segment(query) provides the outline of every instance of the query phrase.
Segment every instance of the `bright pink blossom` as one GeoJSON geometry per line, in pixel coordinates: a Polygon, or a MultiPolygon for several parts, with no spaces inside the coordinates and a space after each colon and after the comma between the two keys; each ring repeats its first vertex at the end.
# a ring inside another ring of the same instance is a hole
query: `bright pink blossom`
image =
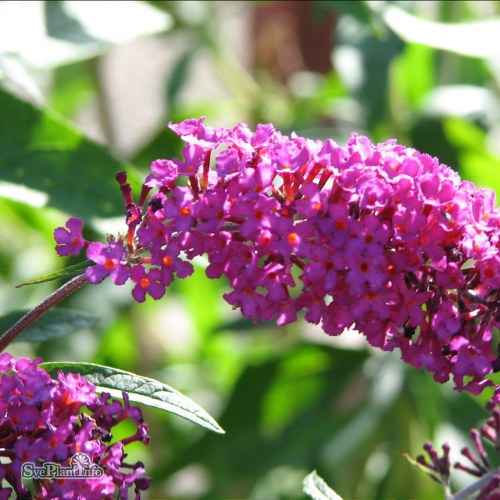
{"type": "Polygon", "coordinates": [[[83,237],[82,234],[83,223],[81,219],[75,218],[70,218],[66,223],[66,229],[61,227],[54,229],[54,238],[57,244],[56,249],[57,253],[61,256],[78,255],[87,242],[83,237]]]}

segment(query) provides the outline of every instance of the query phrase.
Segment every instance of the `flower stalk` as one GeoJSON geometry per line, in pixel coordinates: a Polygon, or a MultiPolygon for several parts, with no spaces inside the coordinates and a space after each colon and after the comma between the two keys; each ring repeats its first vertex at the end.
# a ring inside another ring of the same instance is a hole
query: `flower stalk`
{"type": "Polygon", "coordinates": [[[3,352],[9,344],[10,344],[18,337],[31,325],[56,305],[87,283],[87,279],[84,273],[76,276],[64,284],[51,294],[40,302],[39,304],[29,311],[22,317],[0,337],[0,352],[3,352]]]}

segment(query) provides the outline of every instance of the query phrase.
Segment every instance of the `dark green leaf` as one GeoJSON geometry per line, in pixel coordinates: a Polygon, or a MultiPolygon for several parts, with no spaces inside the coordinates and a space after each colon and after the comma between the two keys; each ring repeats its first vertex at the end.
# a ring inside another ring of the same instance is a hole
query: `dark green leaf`
{"type": "MultiPolygon", "coordinates": [[[[86,328],[90,328],[96,325],[99,320],[96,316],[82,311],[67,309],[60,309],[56,308],[50,310],[35,323],[25,330],[15,341],[18,342],[40,342],[69,335],[86,328]]],[[[4,316],[0,318],[0,331],[4,332],[19,320],[27,311],[17,311],[4,316]]]]}
{"type": "Polygon", "coordinates": [[[37,284],[45,282],[52,281],[58,279],[63,279],[70,278],[83,273],[87,267],[94,262],[90,260],[85,260],[85,261],[65,268],[61,270],[40,277],[25,281],[15,287],[18,288],[28,285],[37,284]]]}
{"type": "Polygon", "coordinates": [[[443,122],[438,118],[427,116],[421,116],[412,128],[410,132],[410,136],[412,144],[415,148],[430,155],[435,156],[443,163],[456,169],[459,164],[459,159],[456,148],[449,141],[443,128],[443,122]]]}
{"type": "Polygon", "coordinates": [[[303,484],[304,492],[308,495],[314,500],[342,500],[342,498],[333,491],[317,473],[316,471],[312,471],[304,480],[303,484]]]}
{"type": "MultiPolygon", "coordinates": [[[[118,186],[114,177],[116,172],[125,169],[105,148],[87,139],[80,133],[58,118],[44,111],[40,110],[0,89],[0,176],[1,180],[46,193],[50,196],[47,204],[87,220],[94,216],[107,217],[123,214],[123,203],[118,186]]],[[[139,181],[127,166],[130,180],[137,185],[139,181]]]]}
{"type": "Polygon", "coordinates": [[[224,433],[224,431],[210,415],[192,400],[169,386],[153,379],[140,376],[136,374],[113,368],[90,363],[64,362],[47,362],[40,365],[53,376],[60,370],[66,373],[78,373],[94,384],[99,392],[108,392],[114,397],[121,397],[123,392],[127,393],[131,401],[137,402],[175,414],[217,433],[224,433]]]}

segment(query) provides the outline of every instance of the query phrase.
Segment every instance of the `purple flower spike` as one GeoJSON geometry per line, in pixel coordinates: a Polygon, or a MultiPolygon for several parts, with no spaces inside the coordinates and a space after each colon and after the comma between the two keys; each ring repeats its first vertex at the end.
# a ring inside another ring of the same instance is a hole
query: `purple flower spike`
{"type": "MultiPolygon", "coordinates": [[[[86,254],[97,264],[87,269],[87,278],[96,284],[109,275],[116,284],[124,284],[132,268],[133,297],[142,303],[147,294],[158,299],[174,279],[190,276],[194,268],[187,260],[205,256],[209,264],[205,273],[211,278],[225,277],[231,288],[223,298],[249,318],[286,324],[300,317],[321,326],[328,335],[337,335],[350,326],[364,334],[370,344],[389,351],[398,347],[405,362],[432,372],[439,383],[452,378],[457,389],[476,393],[493,384],[488,375],[500,370],[500,357],[494,346],[494,329],[500,327],[500,213],[491,190],[478,189],[435,158],[391,141],[378,144],[354,133],[346,144],[283,135],[270,124],[257,126],[255,131],[241,123],[231,129],[209,127],[202,117],[168,125],[184,142],[180,158],[154,160],[141,192],[145,194],[125,238],[120,236],[107,245],[91,243],[86,254]]],[[[60,255],[73,252],[71,232],[59,228],[57,233],[60,255]]]]}
{"type": "Polygon", "coordinates": [[[56,247],[56,251],[60,256],[79,255],[82,249],[87,243],[82,234],[83,223],[81,219],[77,218],[70,218],[66,223],[66,229],[62,227],[59,227],[54,230],[54,238],[57,244],[56,247]]]}

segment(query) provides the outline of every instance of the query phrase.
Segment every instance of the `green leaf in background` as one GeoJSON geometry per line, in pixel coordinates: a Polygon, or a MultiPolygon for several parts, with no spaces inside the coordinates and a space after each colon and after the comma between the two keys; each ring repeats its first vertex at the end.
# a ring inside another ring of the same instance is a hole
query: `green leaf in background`
{"type": "Polygon", "coordinates": [[[89,60],[79,61],[72,64],[67,64],[63,66],[59,66],[53,70],[52,76],[53,80],[49,103],[51,109],[60,114],[73,120],[77,117],[82,108],[92,102],[93,98],[98,91],[98,79],[94,76],[95,68],[98,63],[93,59],[89,60]]]}
{"type": "Polygon", "coordinates": [[[342,500],[342,498],[333,491],[317,473],[318,472],[314,471],[304,478],[303,487],[304,492],[308,495],[314,500],[342,500]]]}
{"type": "MultiPolygon", "coordinates": [[[[394,82],[410,109],[418,111],[427,94],[432,90],[435,83],[435,54],[430,48],[423,45],[413,44],[408,44],[402,53],[395,62],[395,72],[396,82],[394,82]],[[420,68],[416,73],[415,68],[420,68]]],[[[407,114],[404,118],[408,118],[407,114]]]]}
{"type": "Polygon", "coordinates": [[[186,52],[182,53],[175,64],[167,84],[166,95],[167,99],[166,101],[167,109],[171,110],[176,108],[176,103],[178,95],[183,89],[185,85],[193,59],[196,54],[195,50],[189,48],[186,52]]]}
{"type": "MultiPolygon", "coordinates": [[[[123,201],[114,174],[124,168],[105,148],[87,139],[80,133],[58,118],[27,103],[0,89],[0,187],[3,195],[9,197],[9,185],[20,185],[48,195],[48,205],[88,220],[92,217],[107,217],[121,215],[123,211],[123,201]],[[1,182],[7,180],[7,185],[1,182]]],[[[140,184],[139,180],[127,166],[130,181],[136,185],[140,184]]],[[[22,201],[31,202],[27,193],[22,201]]]]}
{"type": "Polygon", "coordinates": [[[488,150],[488,139],[485,131],[478,126],[471,122],[462,118],[455,117],[451,118],[446,118],[443,123],[445,133],[449,141],[457,150],[460,162],[460,172],[463,178],[467,179],[475,183],[479,187],[486,187],[494,189],[497,195],[497,204],[500,199],[500,156],[488,150]]]}
{"type": "Polygon", "coordinates": [[[66,373],[78,373],[94,384],[99,392],[108,392],[114,397],[122,398],[122,391],[127,393],[131,401],[144,404],[153,407],[175,414],[217,433],[224,433],[224,431],[212,417],[195,402],[169,386],[153,379],[141,376],[125,371],[92,363],[62,362],[47,362],[40,365],[54,377],[60,369],[66,373]]]}
{"type": "MultiPolygon", "coordinates": [[[[14,342],[40,342],[69,335],[78,331],[95,326],[98,322],[99,318],[86,312],[76,310],[55,308],[50,310],[22,333],[14,342]]],[[[4,332],[21,318],[28,311],[17,311],[4,316],[0,317],[0,331],[4,332]]]]}

